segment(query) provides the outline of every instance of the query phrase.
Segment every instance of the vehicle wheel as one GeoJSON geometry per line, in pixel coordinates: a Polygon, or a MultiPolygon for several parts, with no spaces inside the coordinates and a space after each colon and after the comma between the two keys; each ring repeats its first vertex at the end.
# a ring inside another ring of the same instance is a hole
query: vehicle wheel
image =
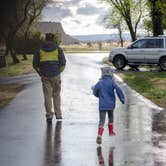
{"type": "Polygon", "coordinates": [[[121,55],[119,55],[115,57],[113,61],[114,66],[118,69],[122,69],[126,66],[126,62],[125,58],[121,55]]]}
{"type": "Polygon", "coordinates": [[[160,68],[165,71],[166,71],[166,57],[164,57],[160,59],[159,64],[160,68]]]}

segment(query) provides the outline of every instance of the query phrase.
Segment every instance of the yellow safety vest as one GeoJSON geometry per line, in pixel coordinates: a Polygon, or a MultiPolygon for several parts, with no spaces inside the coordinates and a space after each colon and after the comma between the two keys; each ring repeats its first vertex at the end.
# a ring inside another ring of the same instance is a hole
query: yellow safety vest
{"type": "Polygon", "coordinates": [[[56,48],[56,50],[49,52],[41,50],[40,51],[40,62],[51,61],[58,61],[59,59],[58,55],[58,51],[56,48]]]}

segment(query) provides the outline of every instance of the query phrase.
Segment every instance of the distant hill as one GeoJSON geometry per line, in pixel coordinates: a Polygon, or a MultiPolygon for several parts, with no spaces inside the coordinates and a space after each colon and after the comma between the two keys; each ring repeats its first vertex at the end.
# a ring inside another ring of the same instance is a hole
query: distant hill
{"type": "MultiPolygon", "coordinates": [[[[79,40],[83,42],[98,42],[102,41],[100,42],[107,41],[111,41],[115,42],[119,41],[119,35],[117,34],[97,34],[95,35],[79,35],[71,36],[74,38],[79,40]]],[[[130,41],[131,39],[130,35],[126,33],[127,34],[123,34],[123,39],[126,41],[130,41]]]]}
{"type": "Polygon", "coordinates": [[[66,45],[70,44],[79,43],[79,40],[74,38],[69,35],[67,35],[64,31],[62,26],[61,23],[57,22],[40,22],[36,25],[36,29],[37,27],[42,33],[46,33],[50,32],[55,33],[60,33],[61,35],[62,44],[66,45]]]}

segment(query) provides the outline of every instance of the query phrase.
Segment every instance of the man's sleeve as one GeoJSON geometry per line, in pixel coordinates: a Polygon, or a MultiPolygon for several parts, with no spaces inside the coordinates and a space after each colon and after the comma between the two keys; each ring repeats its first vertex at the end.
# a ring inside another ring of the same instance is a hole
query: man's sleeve
{"type": "Polygon", "coordinates": [[[65,55],[64,55],[63,51],[59,46],[58,50],[59,56],[59,61],[60,71],[62,72],[64,70],[66,63],[65,55]]]}
{"type": "Polygon", "coordinates": [[[40,54],[38,50],[34,55],[33,58],[33,67],[40,76],[41,76],[40,69],[40,54]]]}

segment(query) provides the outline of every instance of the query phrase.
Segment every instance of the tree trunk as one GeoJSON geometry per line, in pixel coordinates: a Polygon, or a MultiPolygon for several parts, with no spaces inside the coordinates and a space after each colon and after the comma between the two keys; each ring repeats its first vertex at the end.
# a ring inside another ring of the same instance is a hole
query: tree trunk
{"type": "Polygon", "coordinates": [[[14,64],[20,63],[19,59],[17,58],[16,53],[11,47],[10,49],[10,53],[14,64]]]}
{"type": "Polygon", "coordinates": [[[151,12],[152,24],[153,32],[153,36],[163,35],[162,20],[162,13],[160,7],[158,5],[159,0],[149,0],[149,1],[151,5],[151,12]]]}
{"type": "Polygon", "coordinates": [[[162,20],[162,14],[161,13],[156,11],[156,12],[153,13],[152,18],[153,30],[153,34],[154,36],[163,35],[162,20]]]}
{"type": "Polygon", "coordinates": [[[16,53],[13,49],[11,45],[12,44],[7,44],[8,46],[8,48],[10,52],[10,54],[12,58],[14,64],[20,63],[19,59],[17,58],[16,53]]]}
{"type": "Polygon", "coordinates": [[[132,41],[133,41],[137,40],[136,35],[136,33],[133,28],[131,18],[129,17],[124,19],[126,20],[125,21],[128,27],[131,37],[132,41]]]}
{"type": "Polygon", "coordinates": [[[127,23],[131,37],[132,41],[134,41],[138,38],[136,38],[136,33],[135,33],[133,28],[131,22],[129,22],[127,23]]]}
{"type": "Polygon", "coordinates": [[[21,60],[28,60],[26,53],[23,53],[23,59],[21,60]]]}
{"type": "Polygon", "coordinates": [[[122,31],[120,26],[118,26],[119,37],[120,39],[121,47],[123,47],[123,42],[122,31]]]}
{"type": "Polygon", "coordinates": [[[28,27],[25,32],[24,37],[24,47],[23,60],[27,60],[28,59],[26,54],[27,54],[26,50],[27,46],[27,41],[28,35],[29,27],[28,27]]]}
{"type": "Polygon", "coordinates": [[[5,55],[6,56],[7,56],[9,52],[9,49],[7,45],[6,44],[5,55]]]}

